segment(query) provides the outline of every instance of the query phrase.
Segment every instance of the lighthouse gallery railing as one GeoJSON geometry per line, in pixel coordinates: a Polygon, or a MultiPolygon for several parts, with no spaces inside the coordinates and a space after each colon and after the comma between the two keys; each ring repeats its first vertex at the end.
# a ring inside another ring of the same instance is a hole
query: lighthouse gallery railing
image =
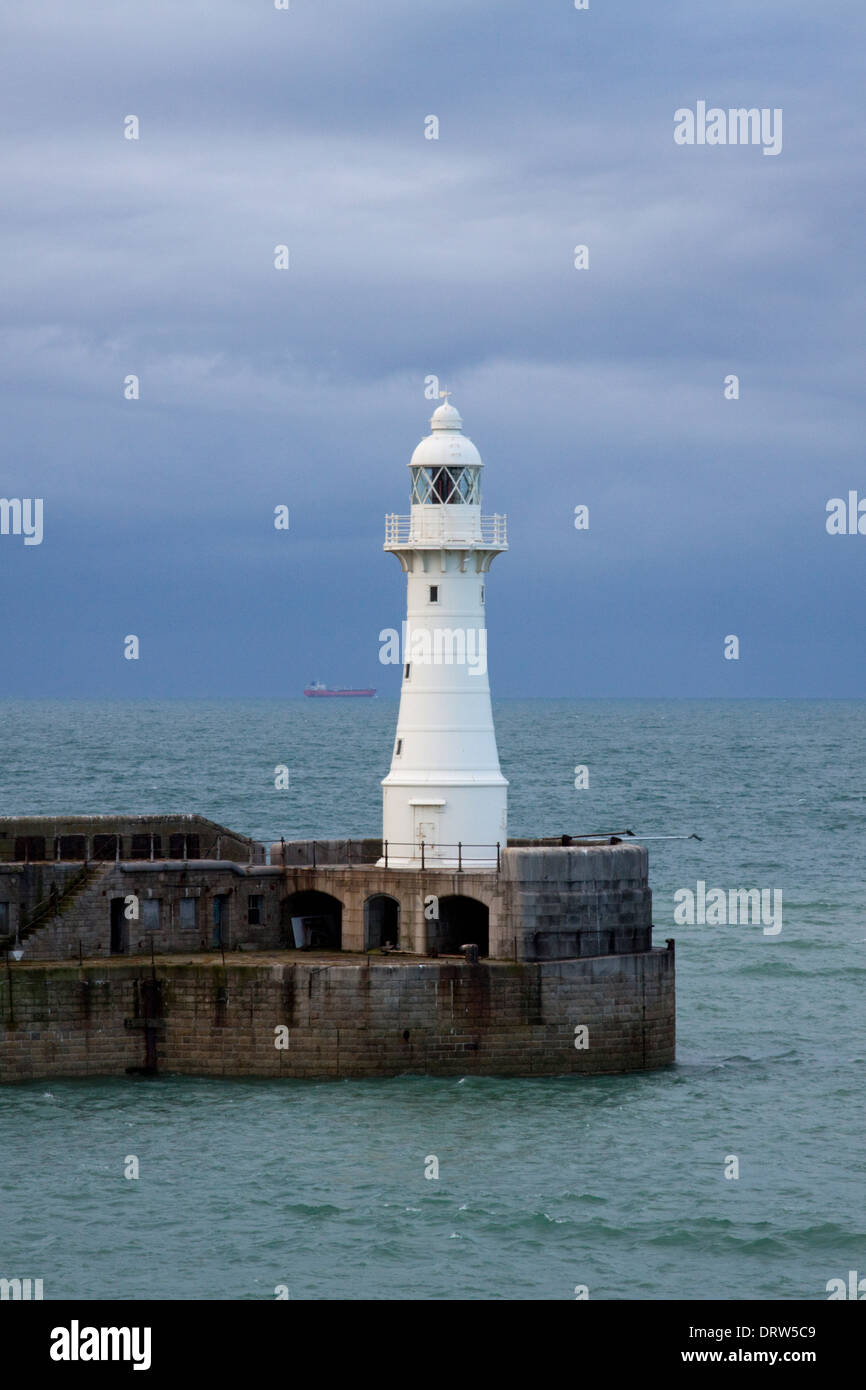
{"type": "Polygon", "coordinates": [[[385,520],[385,545],[426,544],[436,545],[440,541],[445,540],[453,544],[489,544],[500,546],[507,546],[507,514],[496,514],[480,517],[480,523],[477,528],[468,529],[465,537],[454,534],[459,527],[443,508],[437,515],[424,516],[422,525],[411,516],[387,514],[385,520]]]}

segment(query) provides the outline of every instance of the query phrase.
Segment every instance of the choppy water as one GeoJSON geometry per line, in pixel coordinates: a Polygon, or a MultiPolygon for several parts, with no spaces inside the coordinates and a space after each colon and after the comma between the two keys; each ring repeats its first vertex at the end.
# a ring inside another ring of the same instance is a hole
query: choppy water
{"type": "MultiPolygon", "coordinates": [[[[650,842],[657,940],[677,937],[679,1061],[665,1072],[620,1078],[531,1080],[401,1078],[367,1082],[242,1082],[170,1078],[41,1083],[0,1089],[0,1276],[44,1278],[46,1297],[270,1298],[282,1283],[294,1298],[569,1298],[584,1283],[593,1298],[826,1298],[826,1280],[866,1268],[864,1110],[866,917],[862,909],[866,747],[866,702],[530,701],[498,704],[497,725],[514,835],[631,827],[648,835],[697,830],[703,841],[650,842]],[[772,938],[755,926],[673,926],[673,892],[703,879],[709,887],[780,888],[784,901],[782,933],[772,938]],[[590,790],[573,789],[574,765],[589,765],[590,790]],[[726,1155],[739,1157],[740,1179],[724,1179],[726,1155]],[[124,1158],[140,1159],[139,1181],[123,1177],[124,1158]],[[439,1181],[424,1179],[425,1157],[439,1158],[439,1181]]],[[[0,807],[7,812],[194,810],[259,837],[375,833],[397,708],[389,701],[256,703],[0,704],[0,807]],[[290,791],[273,790],[273,768],[283,761],[292,770],[290,791]]]]}

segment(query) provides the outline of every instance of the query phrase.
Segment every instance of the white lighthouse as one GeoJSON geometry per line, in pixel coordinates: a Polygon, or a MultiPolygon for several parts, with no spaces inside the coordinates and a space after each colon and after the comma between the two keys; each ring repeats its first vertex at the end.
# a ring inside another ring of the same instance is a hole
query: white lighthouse
{"type": "Polygon", "coordinates": [[[476,868],[497,864],[497,844],[505,847],[507,828],[507,782],[500,770],[493,723],[488,675],[485,605],[487,575],[494,557],[507,548],[505,515],[482,516],[480,478],[483,465],[476,447],[462,431],[462,418],[443,392],[446,401],[433,412],[430,434],[420,442],[411,458],[411,515],[387,515],[385,549],[396,554],[407,577],[407,620],[403,627],[401,699],[390,773],[383,781],[383,833],[389,864],[476,868]]]}

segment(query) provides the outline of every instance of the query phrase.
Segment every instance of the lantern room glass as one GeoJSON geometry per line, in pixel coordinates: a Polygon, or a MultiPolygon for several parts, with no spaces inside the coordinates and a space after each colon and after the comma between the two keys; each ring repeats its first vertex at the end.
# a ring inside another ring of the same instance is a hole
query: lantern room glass
{"type": "Polygon", "coordinates": [[[475,467],[455,466],[416,467],[412,468],[412,505],[478,505],[480,501],[479,469],[475,467]]]}

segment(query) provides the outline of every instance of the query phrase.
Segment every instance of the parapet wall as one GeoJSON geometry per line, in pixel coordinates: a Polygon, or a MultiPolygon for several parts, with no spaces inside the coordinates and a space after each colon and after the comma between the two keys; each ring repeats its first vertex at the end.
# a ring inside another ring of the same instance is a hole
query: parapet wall
{"type": "Polygon", "coordinates": [[[0,862],[80,862],[86,860],[110,861],[129,858],[140,860],[171,858],[222,859],[246,863],[265,863],[265,846],[197,814],[126,815],[0,816],[0,862]]]}
{"type": "Polygon", "coordinates": [[[0,973],[0,1082],[62,1077],[121,1075],[133,1069],[206,1076],[360,1077],[405,1074],[539,1075],[616,1073],[660,1067],[675,1060],[674,953],[672,949],[555,962],[459,964],[437,961],[389,962],[346,956],[277,958],[228,964],[160,958],[155,963],[106,961],[93,965],[17,963],[0,973]]]}
{"type": "Polygon", "coordinates": [[[640,844],[620,843],[607,846],[508,848],[502,856],[502,890],[511,907],[512,933],[519,945],[514,953],[529,961],[649,950],[652,944],[652,899],[648,875],[648,851],[640,844]]]}

